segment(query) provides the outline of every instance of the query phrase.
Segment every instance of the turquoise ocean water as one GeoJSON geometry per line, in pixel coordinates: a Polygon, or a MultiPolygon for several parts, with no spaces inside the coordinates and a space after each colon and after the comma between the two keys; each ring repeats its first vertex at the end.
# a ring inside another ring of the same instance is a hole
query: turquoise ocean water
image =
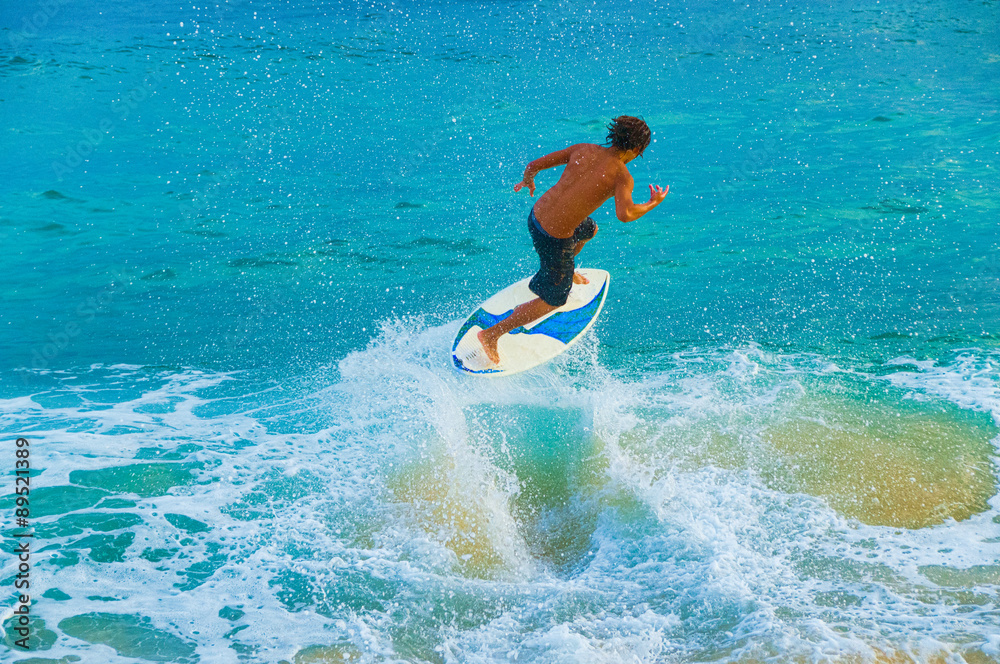
{"type": "Polygon", "coordinates": [[[1000,499],[997,494],[1000,411],[1000,6],[993,0],[810,2],[334,2],[222,0],[203,3],[28,0],[0,5],[0,247],[0,430],[4,449],[2,606],[8,630],[15,599],[14,439],[23,435],[31,444],[31,653],[17,649],[9,632],[0,648],[4,662],[582,662],[1000,662],[1000,499]],[[609,205],[595,215],[601,230],[579,261],[613,275],[607,305],[587,340],[545,367],[504,380],[461,377],[449,365],[449,347],[462,319],[480,300],[536,269],[524,222],[532,201],[511,191],[527,161],[573,142],[602,142],[606,122],[618,113],[643,115],[656,141],[631,167],[640,201],[651,183],[671,186],[665,204],[634,224],[618,224],[609,205]]]}

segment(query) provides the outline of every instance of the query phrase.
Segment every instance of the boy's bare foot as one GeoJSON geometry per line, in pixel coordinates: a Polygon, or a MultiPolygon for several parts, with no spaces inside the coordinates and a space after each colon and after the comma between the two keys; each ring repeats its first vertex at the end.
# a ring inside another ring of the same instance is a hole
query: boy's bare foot
{"type": "Polygon", "coordinates": [[[499,365],[500,359],[497,347],[497,339],[484,338],[485,330],[480,330],[477,334],[477,338],[482,346],[489,360],[495,365],[499,365]]]}
{"type": "Polygon", "coordinates": [[[579,272],[574,272],[573,279],[573,284],[588,284],[590,281],[579,272]]]}

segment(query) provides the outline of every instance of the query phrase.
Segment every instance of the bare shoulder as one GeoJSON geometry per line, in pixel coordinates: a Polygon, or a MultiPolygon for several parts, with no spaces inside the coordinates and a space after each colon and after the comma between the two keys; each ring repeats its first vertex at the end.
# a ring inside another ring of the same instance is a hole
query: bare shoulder
{"type": "Polygon", "coordinates": [[[616,182],[624,186],[633,186],[634,180],[626,165],[616,161],[616,182]]]}
{"type": "Polygon", "coordinates": [[[567,149],[574,159],[587,158],[592,158],[598,156],[603,150],[600,146],[587,143],[579,143],[569,146],[567,149]]]}

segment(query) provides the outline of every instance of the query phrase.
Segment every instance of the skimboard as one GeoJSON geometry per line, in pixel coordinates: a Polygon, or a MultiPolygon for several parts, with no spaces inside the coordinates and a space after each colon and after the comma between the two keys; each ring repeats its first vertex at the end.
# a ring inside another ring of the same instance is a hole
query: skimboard
{"type": "Polygon", "coordinates": [[[512,374],[532,368],[555,357],[568,349],[584,335],[594,323],[602,308],[606,297],[610,275],[606,270],[582,268],[579,272],[590,281],[586,284],[573,284],[566,304],[534,322],[503,335],[498,342],[500,361],[498,366],[488,362],[476,335],[479,331],[490,327],[510,314],[515,307],[538,298],[528,287],[530,277],[509,286],[487,300],[472,313],[461,327],[453,344],[452,355],[454,366],[462,372],[495,375],[512,374]]]}

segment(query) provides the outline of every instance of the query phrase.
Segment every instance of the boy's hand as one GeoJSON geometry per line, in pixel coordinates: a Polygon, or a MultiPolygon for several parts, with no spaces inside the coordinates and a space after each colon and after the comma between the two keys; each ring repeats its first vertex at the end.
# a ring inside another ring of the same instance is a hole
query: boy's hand
{"type": "Polygon", "coordinates": [[[663,201],[669,190],[669,184],[667,187],[663,188],[649,184],[650,192],[650,197],[649,204],[657,205],[663,201]]]}
{"type": "Polygon", "coordinates": [[[532,177],[526,177],[514,187],[514,192],[519,192],[522,188],[526,187],[529,189],[529,193],[533,198],[535,187],[532,177]]]}

